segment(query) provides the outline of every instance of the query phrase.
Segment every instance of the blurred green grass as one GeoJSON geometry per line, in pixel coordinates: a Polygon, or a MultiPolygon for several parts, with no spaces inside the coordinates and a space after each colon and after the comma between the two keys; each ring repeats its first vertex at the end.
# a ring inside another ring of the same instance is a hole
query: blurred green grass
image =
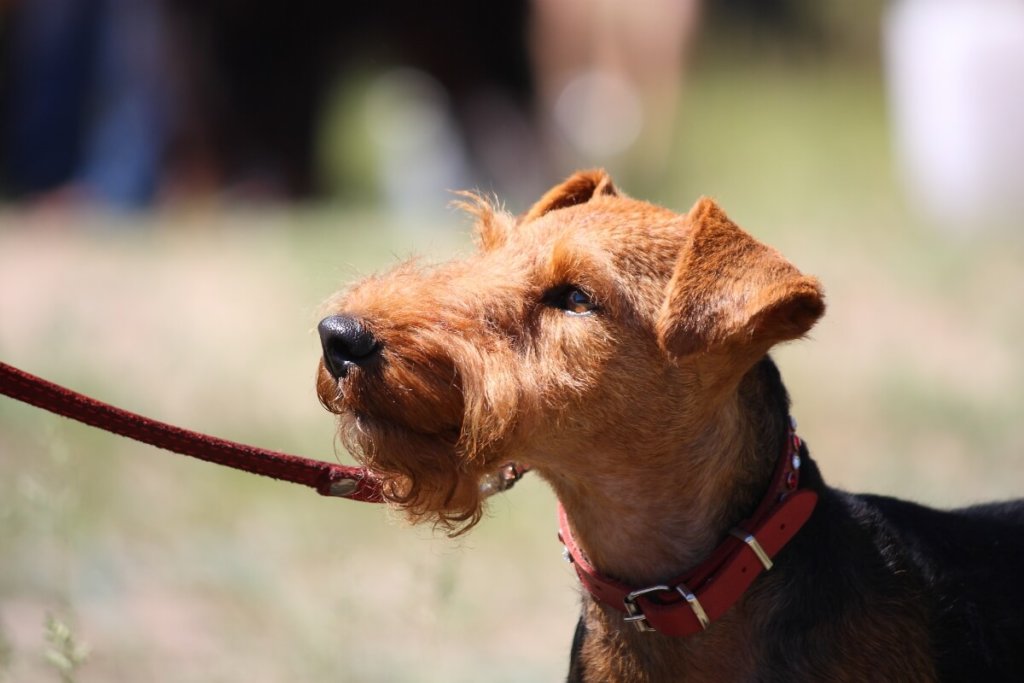
{"type": "MultiPolygon", "coordinates": [[[[319,498],[309,492],[146,448],[0,399],[0,645],[8,643],[10,680],[55,681],[43,660],[46,613],[65,620],[93,652],[77,674],[80,681],[537,681],[563,678],[576,610],[576,583],[555,539],[554,501],[541,482],[531,478],[493,503],[490,516],[466,538],[454,541],[411,527],[378,508],[319,498]]],[[[949,505],[1017,495],[1024,489],[1024,359],[1024,248],[1019,236],[983,232],[955,241],[916,223],[905,211],[890,173],[882,85],[871,72],[832,65],[785,67],[775,64],[737,72],[711,66],[698,72],[687,90],[672,167],[658,187],[636,188],[619,178],[623,189],[685,211],[700,193],[716,196],[734,219],[824,281],[831,309],[809,339],[777,350],[803,434],[831,483],[949,505]]],[[[339,286],[412,252],[442,258],[468,248],[465,217],[412,227],[384,213],[332,205],[270,210],[185,209],[123,218],[8,209],[0,218],[0,359],[136,411],[224,437],[328,459],[334,457],[333,419],[320,408],[312,386],[318,346],[313,330],[319,306],[339,286]]]]}

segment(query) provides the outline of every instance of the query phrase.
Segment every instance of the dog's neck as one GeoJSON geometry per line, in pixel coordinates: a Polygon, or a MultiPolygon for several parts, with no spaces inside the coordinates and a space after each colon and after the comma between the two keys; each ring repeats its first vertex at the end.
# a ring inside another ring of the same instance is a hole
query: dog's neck
{"type": "Polygon", "coordinates": [[[753,510],[766,487],[785,432],[787,398],[780,384],[772,386],[778,374],[768,358],[751,371],[732,395],[702,420],[702,427],[686,439],[637,439],[637,448],[625,453],[615,448],[589,453],[589,466],[551,472],[539,467],[552,485],[567,515],[577,542],[592,564],[602,573],[635,585],[648,585],[684,573],[701,563],[728,533],[729,529],[753,510]],[[763,394],[781,392],[781,416],[768,415],[763,394]]]}

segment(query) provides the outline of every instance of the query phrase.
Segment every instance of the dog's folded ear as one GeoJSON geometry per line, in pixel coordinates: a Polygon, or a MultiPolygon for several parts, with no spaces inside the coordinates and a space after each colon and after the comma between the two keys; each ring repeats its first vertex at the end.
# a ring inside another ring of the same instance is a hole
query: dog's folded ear
{"type": "Polygon", "coordinates": [[[563,182],[548,191],[523,217],[522,222],[528,222],[555,210],[585,203],[596,197],[603,196],[620,196],[610,177],[604,170],[594,169],[575,173],[563,182]]]}
{"type": "Polygon", "coordinates": [[[734,224],[712,200],[702,197],[686,216],[688,230],[657,321],[658,342],[667,354],[676,358],[724,347],[733,352],[745,347],[754,355],[762,355],[775,343],[803,337],[825,311],[822,288],[815,278],[803,275],[775,250],[759,242],[734,224]]]}

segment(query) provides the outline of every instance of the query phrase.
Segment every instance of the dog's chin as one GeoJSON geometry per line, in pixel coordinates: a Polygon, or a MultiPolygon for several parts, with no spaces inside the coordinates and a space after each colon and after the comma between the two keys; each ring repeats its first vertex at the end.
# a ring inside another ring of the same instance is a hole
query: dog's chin
{"type": "Polygon", "coordinates": [[[339,382],[321,368],[316,387],[322,405],[339,416],[339,440],[359,463],[377,475],[382,482],[385,499],[404,511],[412,522],[431,522],[453,535],[462,533],[477,523],[482,515],[484,498],[508,487],[508,476],[502,471],[507,459],[501,459],[500,439],[485,443],[465,438],[461,402],[439,393],[442,403],[427,402],[428,392],[417,395],[416,400],[402,394],[399,401],[391,400],[374,377],[357,374],[339,382]]]}
{"type": "Polygon", "coordinates": [[[460,447],[458,427],[439,429],[437,433],[423,434],[391,419],[351,412],[341,412],[339,435],[342,443],[358,462],[369,469],[382,480],[385,499],[402,509],[413,523],[431,522],[452,535],[461,534],[477,523],[481,517],[489,477],[496,476],[497,467],[487,465],[488,457],[467,458],[460,447]]]}

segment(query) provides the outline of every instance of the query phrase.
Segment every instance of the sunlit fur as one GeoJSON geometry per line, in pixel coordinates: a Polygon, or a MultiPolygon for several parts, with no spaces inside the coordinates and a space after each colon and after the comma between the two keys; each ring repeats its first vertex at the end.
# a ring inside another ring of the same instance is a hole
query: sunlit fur
{"type": "MultiPolygon", "coordinates": [[[[698,365],[681,363],[663,350],[669,287],[693,235],[693,218],[620,195],[606,174],[596,171],[577,174],[545,195],[526,215],[516,218],[478,195],[463,193],[457,205],[475,217],[476,252],[465,258],[433,266],[409,260],[384,274],[363,280],[333,300],[326,312],[355,316],[382,342],[380,358],[337,382],[321,365],[317,388],[323,404],[340,416],[339,436],[347,449],[386,480],[386,496],[418,521],[434,521],[454,534],[466,530],[481,518],[480,478],[511,461],[530,465],[572,497],[572,469],[589,467],[599,476],[620,476],[632,464],[613,460],[596,467],[606,456],[587,446],[595,441],[614,450],[645,449],[654,459],[670,443],[691,441],[711,403],[679,393],[705,373],[698,365]],[[599,307],[596,315],[574,316],[544,298],[554,289],[568,284],[584,290],[599,307]],[[637,412],[635,400],[654,386],[668,393],[637,412]],[[639,413],[623,425],[622,414],[639,413]]],[[[695,505],[711,495],[711,481],[693,497],[695,505]]],[[[730,369],[725,384],[738,382],[742,373],[730,369]]],[[[706,214],[711,203],[697,205],[706,214]]]]}

